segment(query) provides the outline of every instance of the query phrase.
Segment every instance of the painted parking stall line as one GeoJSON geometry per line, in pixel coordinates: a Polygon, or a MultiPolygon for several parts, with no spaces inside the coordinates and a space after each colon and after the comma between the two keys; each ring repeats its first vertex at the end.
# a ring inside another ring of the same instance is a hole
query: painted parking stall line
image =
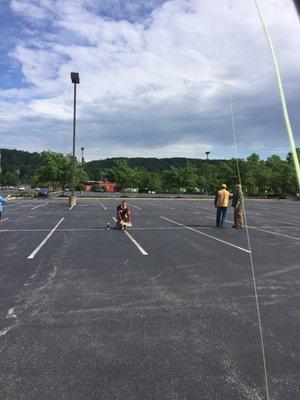
{"type": "Polygon", "coordinates": [[[100,204],[103,208],[104,210],[108,210],[107,209],[101,201],[100,204]]]}
{"type": "Polygon", "coordinates": [[[47,202],[42,204],[41,204],[32,208],[31,209],[30,211],[34,210],[41,207],[45,206],[49,203],[47,202]]]}
{"type": "Polygon", "coordinates": [[[244,252],[249,253],[250,253],[250,250],[244,248],[233,244],[231,243],[215,237],[213,236],[200,231],[175,221],[162,216],[161,217],[161,218],[179,226],[181,226],[185,228],[201,235],[205,236],[222,243],[235,248],[244,252]]]}
{"type": "Polygon", "coordinates": [[[124,232],[128,237],[135,245],[143,255],[148,255],[148,254],[140,244],[125,230],[124,231],[124,232]]]}
{"type": "MultiPolygon", "coordinates": [[[[255,227],[247,225],[247,228],[260,231],[277,236],[279,236],[287,238],[298,241],[300,241],[300,239],[299,237],[295,237],[288,235],[267,230],[260,228],[255,227]]],[[[233,224],[233,221],[224,221],[229,224],[233,224]]],[[[206,216],[206,217],[211,219],[215,219],[215,218],[210,216],[206,216]]]]}
{"type": "MultiPolygon", "coordinates": [[[[270,218],[266,217],[268,216],[264,217],[260,216],[262,214],[255,214],[250,212],[250,214],[248,211],[247,215],[249,220],[249,217],[253,219],[253,217],[263,220],[269,220],[270,218]]],[[[282,220],[271,218],[272,222],[277,222],[282,224],[291,226],[295,226],[295,223],[292,223],[285,220],[282,220]]]]}
{"type": "MultiPolygon", "coordinates": [[[[125,230],[122,231],[126,234],[126,235],[131,241],[139,250],[144,256],[148,255],[148,252],[131,236],[133,235],[131,235],[125,230]]],[[[114,216],[113,219],[116,223],[117,221],[115,217],[114,216]]]]}
{"type": "Polygon", "coordinates": [[[53,234],[60,224],[63,222],[64,218],[61,218],[61,219],[40,244],[27,258],[29,259],[33,259],[35,256],[45,244],[48,240],[53,234]]]}
{"type": "Polygon", "coordinates": [[[69,210],[70,212],[75,206],[74,205],[70,207],[69,210]]]}

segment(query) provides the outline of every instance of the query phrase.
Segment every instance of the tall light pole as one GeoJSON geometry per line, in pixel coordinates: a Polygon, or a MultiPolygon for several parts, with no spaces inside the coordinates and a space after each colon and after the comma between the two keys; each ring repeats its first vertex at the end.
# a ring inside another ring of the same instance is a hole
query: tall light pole
{"type": "Polygon", "coordinates": [[[81,162],[83,166],[84,163],[84,147],[81,147],[82,157],[81,158],[81,162]]]}
{"type": "Polygon", "coordinates": [[[209,173],[208,168],[208,164],[210,151],[206,151],[205,153],[207,158],[206,157],[207,163],[207,171],[206,173],[207,181],[206,194],[208,194],[208,175],[209,173]]]}
{"type": "Polygon", "coordinates": [[[75,142],[76,122],[76,85],[80,83],[79,78],[79,73],[75,72],[71,72],[71,80],[74,85],[74,99],[73,120],[73,143],[72,164],[72,182],[71,195],[69,199],[69,205],[72,206],[76,205],[76,196],[74,195],[75,185],[75,142]]]}

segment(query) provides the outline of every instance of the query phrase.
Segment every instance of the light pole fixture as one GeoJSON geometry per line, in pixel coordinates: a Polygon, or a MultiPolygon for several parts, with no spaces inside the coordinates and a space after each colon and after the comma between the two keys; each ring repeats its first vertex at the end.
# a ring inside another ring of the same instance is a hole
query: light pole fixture
{"type": "MultiPolygon", "coordinates": [[[[207,167],[206,175],[207,181],[207,185],[205,186],[207,186],[205,190],[207,196],[208,192],[208,186],[209,182],[208,180],[208,176],[209,172],[207,167]]],[[[208,164],[206,164],[208,168],[209,163],[208,165],[210,151],[206,151],[205,153],[207,158],[206,157],[207,163],[208,164]]]]}
{"type": "Polygon", "coordinates": [[[76,205],[76,196],[74,195],[75,185],[75,142],[76,122],[76,85],[80,83],[79,77],[79,73],[75,72],[71,72],[71,80],[74,85],[74,98],[73,119],[73,142],[72,163],[72,182],[71,195],[69,199],[69,203],[71,207],[72,206],[76,205]]]}
{"type": "Polygon", "coordinates": [[[84,147],[81,147],[82,157],[81,158],[81,162],[83,166],[84,163],[84,147]]]}

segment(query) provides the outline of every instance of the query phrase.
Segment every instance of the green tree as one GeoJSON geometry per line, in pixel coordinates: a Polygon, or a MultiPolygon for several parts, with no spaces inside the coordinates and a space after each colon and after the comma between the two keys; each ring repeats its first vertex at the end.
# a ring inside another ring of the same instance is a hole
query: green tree
{"type": "Polygon", "coordinates": [[[199,178],[199,173],[198,169],[195,165],[188,161],[184,167],[180,169],[180,173],[182,178],[182,185],[181,187],[185,189],[189,192],[191,192],[195,190],[195,188],[198,188],[199,178]]]}
{"type": "Polygon", "coordinates": [[[267,159],[266,162],[266,167],[268,168],[270,177],[270,184],[272,188],[274,193],[279,194],[281,194],[285,192],[284,178],[287,171],[288,166],[286,161],[282,160],[278,155],[273,155],[267,159]]]}
{"type": "Polygon", "coordinates": [[[205,162],[201,167],[200,169],[198,181],[201,188],[203,192],[208,193],[215,193],[215,192],[219,185],[220,184],[218,176],[218,167],[210,162],[205,162]]]}
{"type": "MultiPolygon", "coordinates": [[[[287,155],[286,160],[289,165],[293,165],[292,164],[294,165],[293,157],[291,152],[290,151],[287,155]]],[[[298,148],[300,147],[296,148],[296,152],[299,160],[300,160],[300,148],[298,148]]]]}
{"type": "MultiPolygon", "coordinates": [[[[288,191],[286,192],[294,195],[297,193],[299,193],[299,189],[298,182],[297,180],[295,167],[292,154],[293,153],[289,152],[286,158],[287,163],[288,165],[287,174],[285,178],[285,182],[288,186],[288,191]]],[[[298,157],[299,161],[300,159],[300,148],[297,148],[296,150],[298,157]]]]}
{"type": "Polygon", "coordinates": [[[197,167],[188,161],[184,167],[178,167],[172,166],[169,170],[165,171],[163,178],[164,183],[164,187],[168,190],[179,192],[183,189],[187,191],[191,191],[197,187],[199,182],[199,173],[197,167]]]}
{"type": "Polygon", "coordinates": [[[20,181],[19,177],[17,173],[14,173],[10,171],[3,172],[1,182],[3,186],[17,186],[20,182],[20,181]]]}
{"type": "Polygon", "coordinates": [[[135,187],[137,184],[139,180],[139,173],[137,169],[138,168],[133,168],[129,166],[127,161],[125,160],[117,160],[115,166],[111,168],[108,172],[108,175],[110,179],[116,183],[123,193],[123,195],[126,188],[135,187]]]}
{"type": "MultiPolygon", "coordinates": [[[[42,153],[43,165],[36,171],[35,178],[35,184],[50,187],[60,187],[64,188],[72,183],[72,158],[70,155],[66,156],[60,153],[50,151],[46,151],[42,153]]],[[[77,186],[88,178],[84,170],[82,165],[75,160],[75,186],[77,186]]]]}
{"type": "Polygon", "coordinates": [[[153,172],[148,172],[144,170],[140,171],[139,187],[144,189],[150,191],[160,192],[162,188],[162,179],[159,173],[153,172]]]}
{"type": "Polygon", "coordinates": [[[179,191],[182,186],[183,181],[181,176],[180,169],[176,167],[172,166],[171,167],[171,168],[165,171],[164,170],[163,179],[163,184],[165,189],[169,191],[174,191],[179,193],[179,191]]]}

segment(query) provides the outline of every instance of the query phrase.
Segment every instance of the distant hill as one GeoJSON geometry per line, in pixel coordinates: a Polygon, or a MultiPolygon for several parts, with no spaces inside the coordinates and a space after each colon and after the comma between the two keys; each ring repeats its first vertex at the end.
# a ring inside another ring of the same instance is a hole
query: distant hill
{"type": "MultiPolygon", "coordinates": [[[[199,159],[180,157],[167,158],[131,157],[117,157],[100,160],[93,160],[84,164],[84,179],[95,180],[112,177],[111,168],[115,167],[117,160],[126,160],[130,168],[126,167],[126,172],[129,176],[134,166],[140,172],[136,175],[141,187],[156,185],[164,190],[169,188],[174,189],[185,187],[183,183],[177,183],[183,178],[187,183],[190,177],[194,179],[193,186],[186,186],[190,188],[199,188],[213,193],[220,183],[225,183],[232,189],[238,180],[236,160],[199,159]],[[171,170],[172,166],[177,168],[171,170]]],[[[283,159],[277,155],[273,155],[265,160],[261,159],[258,154],[254,153],[239,161],[241,179],[245,193],[251,196],[261,195],[262,196],[295,195],[299,190],[296,177],[296,173],[291,152],[283,159]]],[[[0,176],[0,186],[16,186],[20,184],[34,184],[37,171],[45,162],[45,155],[36,152],[32,153],[26,151],[2,149],[2,172],[0,176]]],[[[57,169],[62,165],[51,164],[51,168],[57,169]]],[[[298,147],[297,151],[300,159],[300,151],[298,147]]],[[[126,163],[121,163],[123,167],[126,163]]]]}
{"type": "MultiPolygon", "coordinates": [[[[151,158],[137,157],[133,158],[119,157],[116,158],[109,158],[102,160],[97,160],[91,161],[86,163],[86,168],[90,179],[99,179],[100,177],[101,169],[104,173],[104,171],[114,166],[116,161],[121,159],[126,160],[131,167],[137,167],[140,169],[144,169],[151,172],[160,172],[168,169],[172,166],[179,167],[185,166],[188,161],[199,167],[208,161],[201,159],[196,159],[180,157],[166,158],[151,158]]],[[[216,165],[225,160],[209,160],[209,163],[216,165]]]]}
{"type": "Polygon", "coordinates": [[[42,165],[42,159],[41,154],[36,152],[32,153],[25,151],[18,150],[14,149],[13,150],[7,149],[1,149],[1,160],[2,172],[3,176],[8,176],[14,175],[18,181],[25,182],[33,175],[36,169],[42,165]]]}
{"type": "MultiPolygon", "coordinates": [[[[184,158],[185,157],[165,158],[151,158],[137,157],[133,158],[118,157],[114,158],[109,158],[101,160],[94,160],[86,163],[85,166],[89,179],[99,179],[102,171],[104,175],[108,169],[114,166],[117,160],[126,159],[131,167],[139,167],[137,168],[153,172],[160,172],[169,169],[172,165],[178,167],[182,167],[189,161],[198,166],[201,166],[207,160],[184,158]]],[[[2,159],[2,179],[5,175],[10,177],[9,182],[14,175],[16,183],[19,182],[29,182],[37,169],[42,165],[42,157],[40,153],[35,152],[31,153],[31,152],[13,149],[1,149],[2,159]]],[[[210,164],[218,164],[223,160],[209,160],[210,164]]]]}

